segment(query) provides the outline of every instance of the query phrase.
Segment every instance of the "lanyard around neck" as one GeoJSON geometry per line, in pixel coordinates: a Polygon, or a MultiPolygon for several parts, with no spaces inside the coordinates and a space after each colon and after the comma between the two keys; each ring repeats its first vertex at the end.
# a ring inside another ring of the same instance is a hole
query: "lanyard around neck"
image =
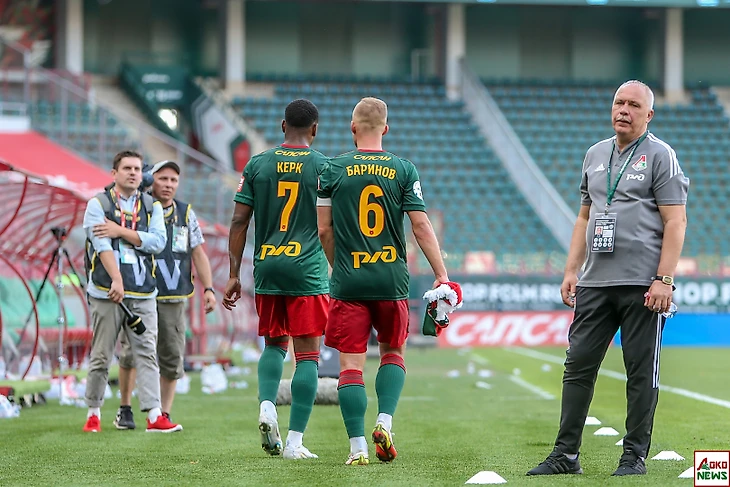
{"type": "MultiPolygon", "coordinates": [[[[170,207],[169,206],[171,212],[167,215],[165,216],[165,220],[166,224],[172,224],[173,226],[177,224],[178,220],[177,206],[174,200],[172,200],[172,203],[170,207]]],[[[167,208],[164,209],[167,210],[167,208]]]]}
{"type": "Polygon", "coordinates": [[[615,139],[612,145],[612,149],[609,158],[608,164],[606,169],[607,179],[607,185],[606,214],[611,204],[620,180],[634,155],[639,145],[645,140],[648,135],[648,130],[640,137],[634,146],[620,169],[617,177],[613,184],[611,184],[611,171],[613,154],[616,146],[615,139]]]}
{"type": "MultiPolygon", "coordinates": [[[[131,218],[130,229],[135,231],[137,226],[137,220],[140,203],[137,191],[134,192],[133,199],[133,209],[131,213],[131,218]]],[[[127,220],[126,215],[130,214],[122,210],[119,204],[119,201],[121,197],[120,193],[115,189],[114,193],[115,197],[115,204],[120,213],[121,225],[125,228],[127,228],[127,220]]]]}

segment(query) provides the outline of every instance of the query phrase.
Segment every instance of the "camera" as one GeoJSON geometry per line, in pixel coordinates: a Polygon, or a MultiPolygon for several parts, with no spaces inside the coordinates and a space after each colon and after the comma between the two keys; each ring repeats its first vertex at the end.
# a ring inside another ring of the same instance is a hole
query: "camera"
{"type": "Polygon", "coordinates": [[[119,304],[123,311],[126,317],[126,324],[135,334],[140,335],[146,331],[146,327],[142,321],[141,317],[133,313],[123,302],[119,304]]]}
{"type": "Polygon", "coordinates": [[[61,241],[65,239],[67,235],[67,231],[65,228],[61,227],[53,227],[52,226],[51,231],[56,240],[60,242],[61,241]]]}
{"type": "Polygon", "coordinates": [[[145,163],[142,169],[142,180],[139,187],[139,191],[145,191],[151,187],[154,181],[154,178],[152,172],[153,167],[145,163]]]}

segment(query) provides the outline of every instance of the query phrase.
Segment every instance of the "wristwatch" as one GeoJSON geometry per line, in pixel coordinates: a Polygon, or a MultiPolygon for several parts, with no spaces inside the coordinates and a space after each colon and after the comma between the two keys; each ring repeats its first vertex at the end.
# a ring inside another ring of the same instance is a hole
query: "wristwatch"
{"type": "Polygon", "coordinates": [[[215,292],[213,288],[212,287],[208,287],[204,289],[204,293],[208,291],[209,291],[215,295],[215,292]]]}
{"type": "Polygon", "coordinates": [[[657,275],[652,279],[660,281],[664,284],[672,286],[674,283],[674,278],[671,276],[667,276],[657,275]]]}

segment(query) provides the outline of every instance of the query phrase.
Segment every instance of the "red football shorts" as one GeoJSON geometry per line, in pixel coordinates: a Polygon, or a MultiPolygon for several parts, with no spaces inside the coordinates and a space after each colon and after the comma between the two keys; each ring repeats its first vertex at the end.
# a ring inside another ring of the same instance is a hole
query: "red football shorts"
{"type": "Polygon", "coordinates": [[[325,344],[343,353],[366,353],[372,327],[376,330],[378,343],[387,343],[390,347],[400,347],[404,345],[408,335],[409,321],[408,300],[379,300],[341,301],[334,298],[330,300],[329,317],[325,332],[325,344]]]}
{"type": "Polygon", "coordinates": [[[279,337],[285,336],[300,337],[311,337],[322,336],[328,319],[329,296],[327,294],[308,296],[292,296],[255,294],[255,301],[256,309],[259,317],[258,336],[279,337]]]}

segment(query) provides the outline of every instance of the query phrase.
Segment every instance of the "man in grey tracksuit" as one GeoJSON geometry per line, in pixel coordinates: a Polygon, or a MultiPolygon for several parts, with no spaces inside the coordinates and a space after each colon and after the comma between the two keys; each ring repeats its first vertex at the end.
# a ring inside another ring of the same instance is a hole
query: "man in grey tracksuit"
{"type": "Polygon", "coordinates": [[[527,475],[545,475],[583,472],[578,459],[583,428],[593,394],[597,373],[608,348],[619,327],[627,378],[627,413],[623,452],[614,475],[646,474],[645,460],[649,452],[654,414],[658,398],[661,337],[665,319],[662,315],[671,306],[674,274],[683,245],[686,227],[685,208],[689,183],[678,162],[675,152],[669,145],[647,131],[652,118],[654,97],[649,87],[639,81],[628,81],[619,88],[614,98],[612,117],[615,136],[597,143],[588,150],[583,164],[581,185],[582,205],[574,228],[561,291],[563,302],[576,310],[569,334],[569,346],[565,363],[560,427],[553,452],[527,475]],[[586,268],[579,280],[578,273],[584,263],[586,268]]]}

